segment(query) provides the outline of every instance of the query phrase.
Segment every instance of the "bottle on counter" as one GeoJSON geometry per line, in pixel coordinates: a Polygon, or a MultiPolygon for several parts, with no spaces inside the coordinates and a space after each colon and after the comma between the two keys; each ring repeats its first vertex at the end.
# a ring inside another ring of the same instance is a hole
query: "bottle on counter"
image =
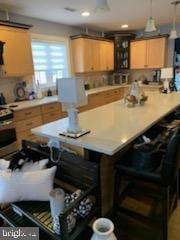
{"type": "Polygon", "coordinates": [[[40,86],[39,81],[37,81],[36,90],[36,97],[37,99],[41,99],[43,97],[42,92],[40,86]]]}
{"type": "Polygon", "coordinates": [[[0,93],[0,105],[5,105],[6,103],[5,97],[4,97],[3,93],[0,93]]]}
{"type": "Polygon", "coordinates": [[[51,89],[48,89],[47,94],[47,96],[52,96],[52,93],[51,89]]]}

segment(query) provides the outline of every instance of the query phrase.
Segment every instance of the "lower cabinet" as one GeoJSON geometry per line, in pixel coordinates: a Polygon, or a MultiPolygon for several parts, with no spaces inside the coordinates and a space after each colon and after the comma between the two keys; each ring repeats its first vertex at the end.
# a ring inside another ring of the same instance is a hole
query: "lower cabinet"
{"type": "Polygon", "coordinates": [[[62,111],[62,108],[60,103],[56,102],[58,103],[51,103],[44,105],[41,106],[42,120],[43,124],[49,123],[50,122],[55,121],[66,116],[64,114],[62,111]]]}
{"type": "Polygon", "coordinates": [[[18,147],[21,148],[21,143],[23,139],[35,141],[39,141],[44,142],[44,139],[40,138],[36,136],[31,133],[31,129],[50,122],[57,120],[66,116],[66,113],[62,112],[61,104],[56,102],[57,103],[53,103],[45,104],[40,107],[36,107],[30,108],[23,110],[17,111],[14,113],[15,123],[16,132],[18,147]]]}

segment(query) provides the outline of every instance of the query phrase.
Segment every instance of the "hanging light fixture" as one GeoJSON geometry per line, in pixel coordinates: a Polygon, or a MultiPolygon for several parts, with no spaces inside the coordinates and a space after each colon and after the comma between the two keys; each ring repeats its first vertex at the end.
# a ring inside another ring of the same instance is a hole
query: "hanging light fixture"
{"type": "Polygon", "coordinates": [[[110,8],[108,4],[107,0],[96,0],[96,5],[95,12],[105,11],[103,12],[107,11],[105,12],[110,11],[110,8]]]}
{"type": "Polygon", "coordinates": [[[180,2],[180,1],[175,1],[171,3],[174,7],[173,20],[173,27],[171,31],[169,39],[170,38],[171,39],[175,39],[179,36],[177,36],[176,25],[176,7],[180,2]]]}
{"type": "Polygon", "coordinates": [[[146,28],[145,27],[145,32],[151,32],[156,31],[155,21],[152,16],[152,0],[150,0],[150,15],[147,21],[146,28]]]}

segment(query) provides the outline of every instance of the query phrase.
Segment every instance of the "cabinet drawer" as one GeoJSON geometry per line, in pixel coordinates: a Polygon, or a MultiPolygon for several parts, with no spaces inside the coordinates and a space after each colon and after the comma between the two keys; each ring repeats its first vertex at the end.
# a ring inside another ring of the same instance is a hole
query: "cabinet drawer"
{"type": "Polygon", "coordinates": [[[20,145],[22,141],[23,140],[32,140],[33,141],[37,139],[37,137],[36,136],[32,134],[30,130],[25,130],[27,131],[24,131],[17,133],[17,140],[20,145]]]}
{"type": "Polygon", "coordinates": [[[59,103],[49,103],[51,104],[46,104],[42,106],[41,107],[42,113],[45,114],[49,112],[58,111],[56,112],[61,112],[61,104],[59,103]]]}
{"type": "Polygon", "coordinates": [[[18,121],[23,120],[37,116],[39,116],[41,114],[40,109],[40,107],[33,107],[35,108],[30,108],[25,110],[21,110],[14,113],[15,122],[16,121],[18,121]]]}
{"type": "Polygon", "coordinates": [[[97,93],[95,94],[89,95],[88,102],[90,108],[95,108],[99,106],[102,106],[104,103],[104,93],[97,93]]]}
{"type": "Polygon", "coordinates": [[[42,115],[42,120],[44,124],[55,121],[63,117],[61,113],[60,112],[59,110],[58,112],[56,111],[52,112],[50,112],[42,115]]]}
{"type": "Polygon", "coordinates": [[[40,125],[42,125],[42,120],[41,116],[36,116],[38,117],[29,118],[25,120],[21,121],[19,121],[15,122],[16,131],[17,133],[23,131],[36,127],[40,125]]]}

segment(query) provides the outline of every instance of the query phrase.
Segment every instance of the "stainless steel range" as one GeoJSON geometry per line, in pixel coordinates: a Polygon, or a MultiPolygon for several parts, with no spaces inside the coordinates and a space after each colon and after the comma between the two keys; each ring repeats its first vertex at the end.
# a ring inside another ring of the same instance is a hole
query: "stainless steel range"
{"type": "Polygon", "coordinates": [[[8,158],[17,151],[16,134],[13,118],[13,114],[12,110],[5,108],[1,108],[0,106],[0,158],[8,158]]]}

